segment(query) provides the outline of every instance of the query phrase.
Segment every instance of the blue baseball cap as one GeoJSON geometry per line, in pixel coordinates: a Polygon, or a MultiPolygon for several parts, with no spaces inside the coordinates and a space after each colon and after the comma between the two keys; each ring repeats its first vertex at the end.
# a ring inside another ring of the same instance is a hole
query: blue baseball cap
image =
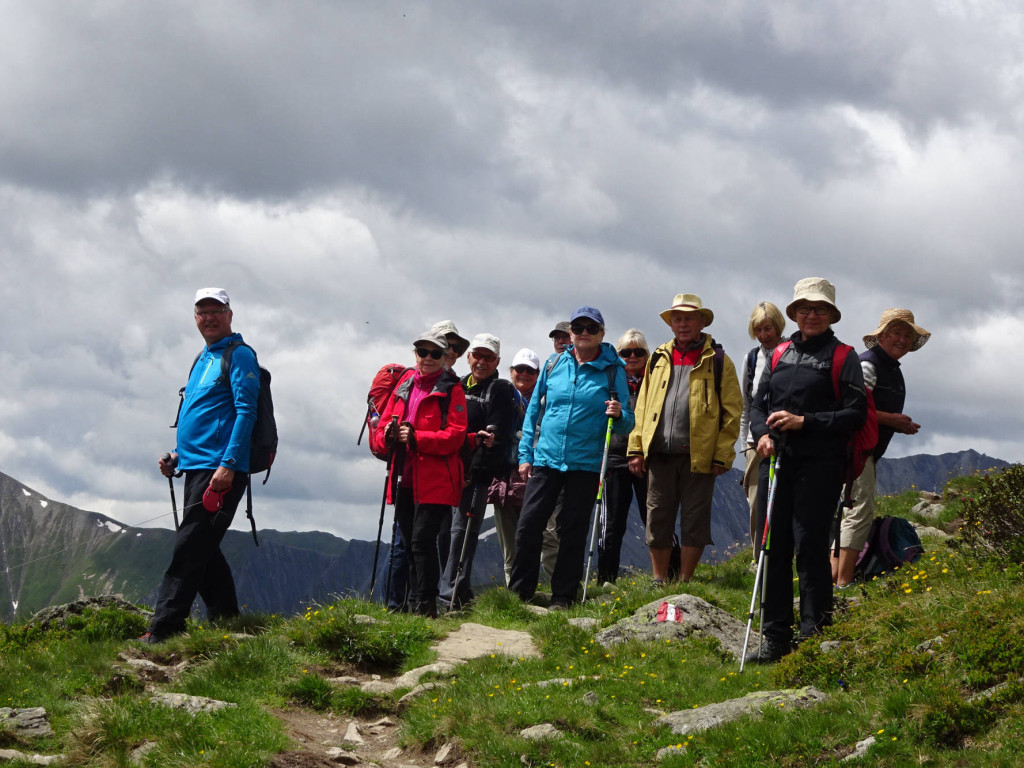
{"type": "Polygon", "coordinates": [[[590,306],[584,305],[575,310],[570,317],[570,323],[582,318],[586,318],[592,320],[603,327],[605,325],[601,312],[597,309],[590,306]]]}

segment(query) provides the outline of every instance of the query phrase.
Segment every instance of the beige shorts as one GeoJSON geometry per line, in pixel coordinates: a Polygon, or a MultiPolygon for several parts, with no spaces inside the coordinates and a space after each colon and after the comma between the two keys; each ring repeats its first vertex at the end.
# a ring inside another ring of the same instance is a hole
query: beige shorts
{"type": "Polygon", "coordinates": [[[869,457],[860,476],[854,481],[851,493],[854,504],[852,508],[844,513],[840,530],[840,547],[859,551],[863,549],[869,535],[875,512],[875,498],[876,470],[874,457],[869,457]]]}
{"type": "Polygon", "coordinates": [[[646,544],[652,548],[668,548],[672,546],[672,539],[678,515],[680,522],[680,542],[681,546],[702,547],[713,543],[711,536],[711,510],[715,479],[715,475],[708,473],[695,473],[690,470],[690,454],[655,454],[648,457],[648,486],[646,544]]]}

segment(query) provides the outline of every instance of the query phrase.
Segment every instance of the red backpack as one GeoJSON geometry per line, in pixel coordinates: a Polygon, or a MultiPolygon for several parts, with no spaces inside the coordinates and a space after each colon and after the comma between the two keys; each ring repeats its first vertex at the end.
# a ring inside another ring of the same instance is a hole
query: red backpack
{"type": "MultiPolygon", "coordinates": [[[[407,367],[397,363],[390,363],[381,367],[373,378],[367,397],[367,412],[357,441],[357,445],[361,444],[361,439],[371,419],[383,412],[392,393],[408,369],[407,367]]],[[[386,455],[375,455],[385,461],[386,455]]]]}
{"type": "MultiPolygon", "coordinates": [[[[871,390],[865,388],[867,403],[867,416],[864,423],[851,437],[847,446],[847,463],[844,477],[847,488],[847,499],[849,496],[849,489],[853,482],[862,472],[867,459],[875,448],[878,440],[878,424],[876,407],[871,390]]],[[[832,381],[834,393],[837,401],[841,401],[839,381],[841,369],[853,347],[841,343],[836,346],[833,354],[832,369],[832,381]]],[[[774,371],[779,360],[792,342],[787,340],[776,346],[771,356],[771,370],[774,371]]]]}

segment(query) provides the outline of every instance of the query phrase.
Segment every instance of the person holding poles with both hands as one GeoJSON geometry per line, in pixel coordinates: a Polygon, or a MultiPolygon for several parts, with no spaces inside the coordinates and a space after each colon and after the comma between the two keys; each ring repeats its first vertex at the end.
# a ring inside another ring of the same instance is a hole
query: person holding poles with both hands
{"type": "Polygon", "coordinates": [[[558,552],[551,584],[551,609],[564,609],[576,601],[583,574],[590,514],[597,495],[609,416],[614,433],[628,434],[634,426],[633,411],[611,394],[628,392],[624,363],[612,345],[604,342],[604,319],[595,307],[582,306],[570,316],[571,346],[559,355],[550,371],[543,369],[526,414],[519,449],[520,473],[527,484],[523,506],[515,536],[515,551],[510,578],[510,589],[526,602],[534,597],[537,588],[542,534],[561,492],[564,488],[564,504],[557,518],[558,552]],[[546,402],[539,427],[541,397],[546,402]]]}
{"type": "Polygon", "coordinates": [[[428,332],[414,340],[415,374],[403,379],[392,394],[371,439],[375,451],[386,453],[392,444],[398,443],[389,481],[388,500],[395,505],[395,515],[403,539],[411,554],[414,583],[413,611],[423,616],[436,617],[440,572],[437,539],[443,523],[450,519],[450,508],[460,503],[463,490],[463,463],[459,454],[466,437],[466,397],[457,377],[444,367],[443,359],[449,343],[443,334],[428,332]]]}
{"type": "MultiPolygon", "coordinates": [[[[792,568],[795,555],[800,597],[799,638],[815,635],[831,622],[832,586],[828,541],[833,514],[842,489],[848,440],[863,424],[867,416],[867,398],[858,356],[838,341],[831,326],[841,319],[832,283],[814,276],[795,283],[793,299],[786,309],[787,316],[796,322],[798,330],[777,347],[761,378],[750,408],[750,425],[761,457],[780,456],[769,535],[770,549],[765,572],[764,620],[760,647],[745,658],[745,663],[774,662],[792,651],[793,634],[792,568]],[[851,352],[843,357],[836,376],[832,371],[842,347],[851,352]]],[[[767,509],[769,461],[760,466],[759,508],[757,540],[761,542],[767,509]]]]}
{"type": "Polygon", "coordinates": [[[440,591],[441,601],[454,609],[471,601],[473,597],[471,586],[472,564],[482,521],[486,508],[488,487],[495,476],[506,468],[505,447],[516,431],[517,412],[514,387],[510,381],[499,378],[500,340],[491,334],[481,332],[472,339],[467,357],[471,373],[461,379],[467,403],[467,438],[462,451],[466,474],[466,485],[462,492],[460,505],[452,518],[447,562],[444,570],[440,591]]]}

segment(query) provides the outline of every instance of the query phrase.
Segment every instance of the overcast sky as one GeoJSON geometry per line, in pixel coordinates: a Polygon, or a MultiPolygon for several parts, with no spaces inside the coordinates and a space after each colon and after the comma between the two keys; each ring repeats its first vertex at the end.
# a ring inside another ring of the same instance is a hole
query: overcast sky
{"type": "Polygon", "coordinates": [[[795,280],[816,274],[834,282],[843,316],[836,334],[859,347],[887,306],[909,307],[934,338],[904,360],[909,414],[923,426],[917,437],[896,436],[891,456],[975,449],[1011,461],[1023,461],[1021,257],[1024,212],[1024,16],[1016,2],[876,1],[543,2],[122,1],[2,0],[0,36],[0,316],[6,331],[0,349],[0,469],[48,496],[134,524],[171,525],[168,492],[155,460],[172,446],[177,393],[202,342],[191,316],[195,288],[221,285],[231,294],[235,325],[271,371],[282,446],[270,483],[255,492],[258,525],[372,539],[375,532],[385,468],[356,443],[370,377],[385,361],[411,362],[414,336],[437,319],[453,319],[466,337],[485,330],[501,337],[504,366],[523,345],[548,353],[547,330],[584,302],[604,311],[610,341],[633,325],[659,344],[671,335],[658,316],[678,292],[696,292],[717,315],[710,330],[737,362],[750,347],[746,318],[759,299],[788,304],[795,280]]]}

